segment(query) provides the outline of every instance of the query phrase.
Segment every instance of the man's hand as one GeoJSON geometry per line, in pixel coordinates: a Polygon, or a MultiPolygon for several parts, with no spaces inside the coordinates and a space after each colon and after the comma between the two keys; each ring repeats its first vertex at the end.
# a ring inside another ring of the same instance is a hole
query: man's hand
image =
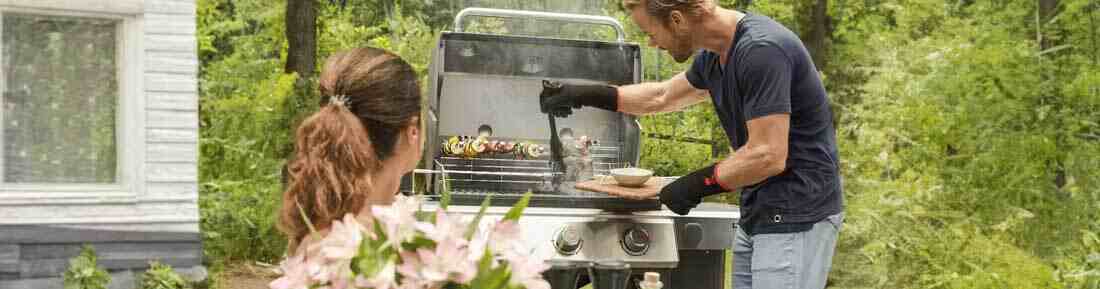
{"type": "Polygon", "coordinates": [[[572,110],[581,108],[583,106],[590,106],[612,111],[617,111],[618,93],[615,87],[604,85],[577,85],[567,84],[551,81],[543,81],[543,89],[540,95],[540,108],[541,112],[551,114],[557,117],[566,117],[572,114],[572,110]]]}
{"type": "Polygon", "coordinates": [[[661,202],[667,206],[672,211],[680,215],[686,215],[696,206],[701,202],[703,197],[729,191],[720,184],[715,176],[716,172],[717,164],[701,169],[679,178],[675,181],[662,188],[659,194],[661,202]]]}

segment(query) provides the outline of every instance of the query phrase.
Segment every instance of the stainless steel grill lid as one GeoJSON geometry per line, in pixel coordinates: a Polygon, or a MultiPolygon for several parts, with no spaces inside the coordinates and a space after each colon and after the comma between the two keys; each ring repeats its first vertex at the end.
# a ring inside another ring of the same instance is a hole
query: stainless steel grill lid
{"type": "MultiPolygon", "coordinates": [[[[439,40],[429,71],[429,112],[426,151],[423,163],[430,175],[416,179],[425,184],[428,195],[438,195],[449,189],[454,203],[476,205],[492,194],[493,205],[510,205],[527,191],[535,192],[530,206],[592,208],[612,210],[653,210],[661,208],[656,200],[626,200],[601,193],[578,191],[572,187],[576,182],[607,174],[610,169],[638,164],[640,146],[639,127],[635,118],[628,115],[591,108],[578,109],[569,117],[556,120],[565,149],[564,162],[568,170],[558,171],[562,164],[550,160],[549,129],[546,115],[539,111],[539,96],[544,79],[572,83],[630,84],[640,81],[640,51],[638,45],[626,43],[453,32],[444,32],[439,40]],[[498,143],[524,147],[523,151],[494,152],[498,143]]],[[[407,177],[405,190],[412,190],[407,177]]]]}

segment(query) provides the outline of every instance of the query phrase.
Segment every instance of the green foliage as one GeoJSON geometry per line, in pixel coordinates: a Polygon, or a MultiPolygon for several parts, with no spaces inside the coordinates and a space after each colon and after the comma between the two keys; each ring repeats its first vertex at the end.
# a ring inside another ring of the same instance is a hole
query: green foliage
{"type": "MultiPolygon", "coordinates": [[[[480,206],[479,211],[470,223],[464,236],[468,239],[473,238],[479,227],[481,220],[484,216],[487,210],[491,203],[491,195],[485,197],[485,198],[480,206]]],[[[526,206],[528,202],[523,202],[523,205],[526,206]]],[[[440,208],[446,209],[444,206],[440,208]]]]}
{"type": "Polygon", "coordinates": [[[258,260],[275,263],[285,250],[285,238],[275,229],[276,213],[281,203],[281,169],[291,149],[290,128],[313,103],[292,97],[312,90],[296,87],[297,77],[282,74],[281,46],[272,44],[283,43],[283,4],[274,5],[269,1],[241,1],[203,0],[197,2],[199,50],[203,63],[200,73],[200,162],[199,167],[201,228],[204,238],[204,255],[212,260],[215,269],[223,263],[238,260],[258,260]]]}
{"type": "Polygon", "coordinates": [[[478,271],[475,278],[470,282],[469,288],[475,288],[498,289],[507,287],[510,274],[510,272],[508,264],[500,264],[494,267],[494,259],[490,252],[487,250],[478,263],[478,271]]]}
{"type": "Polygon", "coordinates": [[[524,211],[528,206],[533,193],[529,191],[523,195],[508,211],[503,218],[503,220],[508,221],[514,221],[518,222],[524,211]]]}
{"type": "MultiPolygon", "coordinates": [[[[832,283],[837,288],[1084,288],[1098,279],[1086,257],[1098,251],[1082,244],[1082,232],[1097,229],[1098,190],[1082,183],[1096,184],[1099,143],[1091,137],[1097,117],[1096,93],[1080,80],[1093,78],[1097,67],[1083,64],[1082,56],[1064,50],[1044,53],[1035,40],[1035,2],[960,3],[944,7],[940,1],[880,1],[875,5],[839,0],[848,10],[836,12],[843,21],[833,37],[840,45],[830,54],[848,62],[841,68],[826,68],[829,88],[840,87],[838,126],[849,218],[838,249],[832,283]]],[[[1041,32],[1057,35],[1087,22],[1063,22],[1061,16],[1041,32]]],[[[1064,8],[1079,6],[1082,1],[1061,1],[1064,8]]],[[[1070,8],[1062,11],[1066,16],[1081,12],[1070,8]]]]}
{"type": "Polygon", "coordinates": [[[289,134],[291,121],[285,109],[287,100],[294,92],[295,77],[291,75],[279,75],[275,78],[251,84],[248,95],[207,100],[200,104],[204,128],[201,132],[200,147],[203,156],[200,160],[200,189],[201,223],[206,241],[204,248],[211,257],[229,260],[239,259],[275,261],[285,249],[285,240],[275,228],[276,214],[282,200],[281,169],[291,144],[289,134]]]}
{"type": "Polygon", "coordinates": [[[111,277],[106,270],[98,266],[97,261],[97,256],[94,250],[91,246],[85,245],[82,249],[79,255],[69,260],[69,268],[63,273],[64,289],[106,289],[111,280],[111,277]]]}
{"type": "Polygon", "coordinates": [[[154,261],[150,263],[150,268],[142,274],[140,284],[140,289],[187,289],[192,288],[191,284],[181,276],[173,270],[171,266],[154,261]]]}

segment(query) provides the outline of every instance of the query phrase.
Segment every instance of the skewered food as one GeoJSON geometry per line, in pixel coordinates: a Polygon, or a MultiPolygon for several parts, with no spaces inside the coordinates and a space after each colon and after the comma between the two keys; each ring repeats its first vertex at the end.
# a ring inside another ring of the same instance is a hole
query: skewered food
{"type": "Polygon", "coordinates": [[[441,153],[444,155],[471,158],[492,154],[512,154],[515,159],[536,159],[546,155],[547,151],[546,147],[529,142],[512,142],[497,140],[491,140],[484,136],[473,137],[469,136],[453,136],[441,143],[441,153]]]}
{"type": "Polygon", "coordinates": [[[450,150],[451,154],[461,154],[463,149],[463,145],[461,141],[456,137],[452,138],[452,142],[450,142],[450,150]]]}

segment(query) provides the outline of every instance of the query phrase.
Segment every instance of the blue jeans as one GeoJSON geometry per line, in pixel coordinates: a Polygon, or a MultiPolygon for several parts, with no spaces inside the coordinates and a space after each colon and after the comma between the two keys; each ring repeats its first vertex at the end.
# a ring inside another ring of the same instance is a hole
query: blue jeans
{"type": "Polygon", "coordinates": [[[824,288],[835,250],[837,237],[843,223],[843,214],[830,216],[814,225],[811,230],[803,232],[776,234],[758,234],[750,237],[738,226],[735,233],[733,260],[733,289],[817,289],[824,288]]]}

